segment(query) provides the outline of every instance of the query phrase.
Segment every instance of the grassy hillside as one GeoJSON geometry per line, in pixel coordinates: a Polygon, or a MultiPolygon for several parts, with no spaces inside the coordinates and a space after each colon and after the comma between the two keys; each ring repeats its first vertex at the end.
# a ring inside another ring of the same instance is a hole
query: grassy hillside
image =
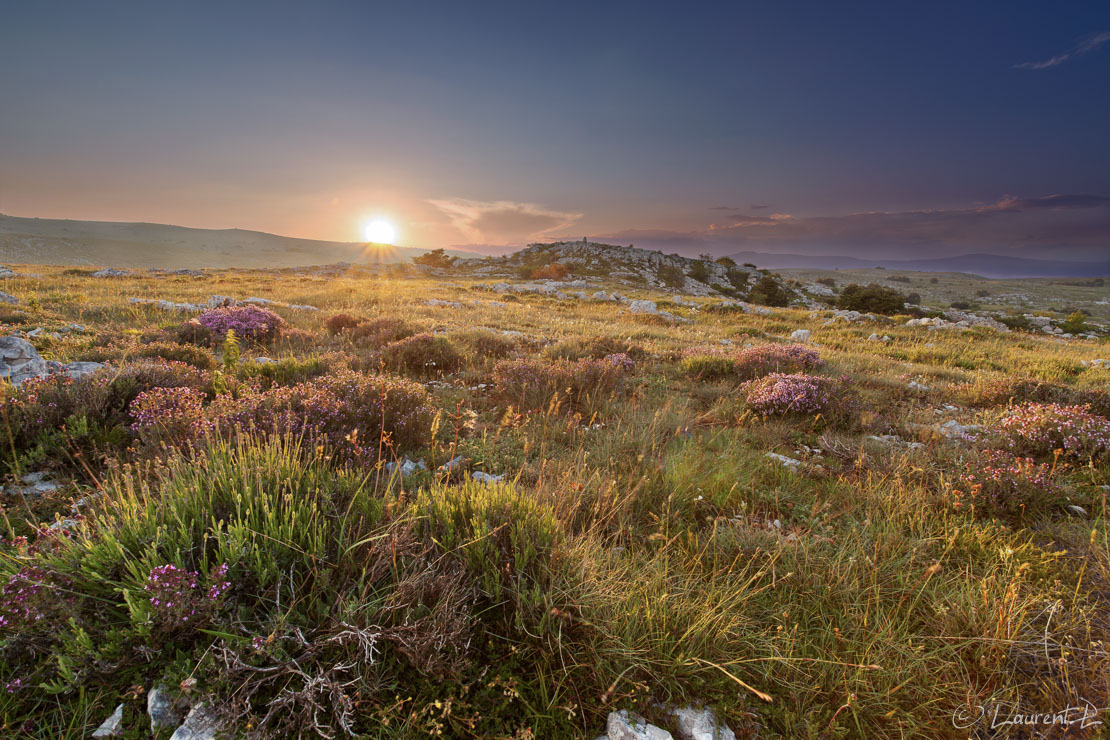
{"type": "Polygon", "coordinates": [[[424,253],[423,249],[294,238],[240,229],[199,229],[160,224],[86,221],[11,217],[0,214],[0,261],[35,264],[107,266],[121,268],[189,269],[238,267],[245,268],[293,267],[341,262],[358,263],[407,263],[413,256],[424,253]]]}
{"type": "MultiPolygon", "coordinates": [[[[447,272],[439,278],[404,270],[322,276],[228,271],[201,277],[139,275],[101,280],[81,271],[34,267],[41,276],[0,280],[18,304],[0,304],[0,334],[27,337],[46,360],[103,362],[106,367],[79,379],[56,375],[1,389],[4,479],[0,630],[0,704],[5,737],[85,737],[121,704],[128,737],[150,737],[147,698],[156,686],[192,707],[204,701],[229,729],[248,736],[596,738],[613,710],[634,709],[658,725],[675,729],[662,706],[711,705],[739,737],[998,737],[978,708],[1017,706],[1027,712],[1110,705],[1109,369],[1091,361],[1110,357],[1106,340],[1063,339],[1034,332],[906,326],[907,316],[833,320],[832,310],[781,307],[753,313],[718,296],[676,299],[674,292],[591,276],[587,287],[654,302],[669,315],[633,312],[631,303],[491,287],[487,277],[447,272]],[[211,296],[273,300],[263,308],[177,312],[130,297],[205,305],[211,296]]],[[[1062,319],[1053,294],[1022,284],[1034,308],[1062,319]]],[[[964,278],[941,276],[939,293],[964,278]]]]}

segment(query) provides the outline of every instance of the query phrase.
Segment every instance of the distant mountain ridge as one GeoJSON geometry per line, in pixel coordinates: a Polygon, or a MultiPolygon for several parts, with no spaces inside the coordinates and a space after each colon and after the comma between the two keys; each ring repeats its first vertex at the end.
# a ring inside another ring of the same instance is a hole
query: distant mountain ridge
{"type": "Polygon", "coordinates": [[[1090,262],[1045,260],[980,253],[949,257],[912,260],[882,259],[866,259],[844,256],[829,256],[748,252],[739,252],[729,256],[739,263],[752,263],[766,269],[848,269],[878,267],[900,270],[928,272],[953,272],[970,273],[990,278],[1057,277],[1081,277],[1110,276],[1110,255],[1103,261],[1090,262]]]}
{"type": "MultiPolygon", "coordinates": [[[[293,267],[341,262],[360,263],[401,263],[428,251],[424,249],[295,238],[241,229],[205,229],[141,222],[108,222],[14,217],[0,214],[0,263],[110,266],[114,267],[176,269],[186,268],[271,267],[293,267]]],[[[447,250],[457,256],[475,256],[467,251],[447,250]]]]}

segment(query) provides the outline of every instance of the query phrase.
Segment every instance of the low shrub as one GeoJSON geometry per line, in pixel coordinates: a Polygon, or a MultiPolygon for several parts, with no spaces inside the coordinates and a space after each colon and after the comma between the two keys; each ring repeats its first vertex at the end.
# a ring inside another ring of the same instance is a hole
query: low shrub
{"type": "Polygon", "coordinates": [[[974,506],[977,512],[989,516],[1011,518],[1033,513],[1043,513],[1057,506],[1061,500],[1061,486],[1056,482],[1055,468],[1048,464],[1037,464],[1032,458],[1018,457],[1002,450],[987,450],[966,463],[966,468],[959,478],[953,491],[956,507],[974,506]]]}
{"type": "Polygon", "coordinates": [[[494,384],[497,394],[503,401],[519,408],[536,410],[546,408],[556,397],[578,412],[593,410],[601,400],[619,391],[625,376],[634,368],[634,362],[625,354],[615,354],[599,359],[541,361],[531,359],[507,360],[497,364],[493,371],[494,384]]]}
{"type": "Polygon", "coordinates": [[[188,387],[159,387],[142,392],[130,403],[129,412],[132,419],[131,429],[143,444],[152,448],[178,445],[201,436],[207,431],[208,425],[203,406],[206,396],[202,391],[188,387]]]}
{"type": "Polygon", "coordinates": [[[382,455],[396,455],[430,444],[435,410],[425,388],[411,381],[387,376],[370,376],[349,370],[288,386],[276,386],[266,391],[244,394],[237,398],[229,394],[220,395],[211,405],[210,416],[215,426],[223,432],[259,432],[269,434],[288,434],[327,446],[338,462],[374,463],[382,455]]]}
{"type": "Polygon", "coordinates": [[[957,388],[957,399],[966,405],[978,408],[1033,402],[1088,406],[1092,412],[1101,416],[1110,416],[1110,391],[1095,389],[1082,389],[1030,378],[1001,377],[965,384],[957,388]]]}
{"type": "Polygon", "coordinates": [[[765,344],[742,349],[735,354],[735,371],[740,378],[751,379],[772,373],[793,373],[821,368],[825,363],[816,350],[801,344],[765,344]]]}
{"type": "Polygon", "coordinates": [[[659,267],[657,271],[657,277],[665,286],[673,288],[682,288],[685,284],[686,276],[682,269],[676,265],[664,264],[659,267]]]}
{"type": "Polygon", "coordinates": [[[748,294],[748,300],[753,303],[775,307],[784,307],[789,305],[790,293],[784,288],[779,280],[769,275],[765,275],[752,287],[748,294]]]}
{"type": "Polygon", "coordinates": [[[363,321],[359,318],[347,313],[340,313],[329,317],[324,323],[326,330],[333,336],[357,326],[363,321]]]}
{"type": "Polygon", "coordinates": [[[687,374],[704,379],[720,379],[731,377],[748,380],[774,373],[793,373],[820,368],[825,364],[815,349],[799,344],[783,345],[771,343],[737,350],[720,346],[696,347],[687,349],[682,360],[682,368],[687,374]]]}
{"type": "Polygon", "coordinates": [[[302,359],[294,357],[286,357],[272,362],[262,363],[255,361],[243,363],[237,366],[236,374],[239,379],[246,381],[257,381],[262,389],[266,389],[275,385],[284,386],[296,384],[325,374],[331,370],[341,369],[343,364],[343,356],[332,355],[327,357],[313,357],[302,359]]]}
{"type": "Polygon", "coordinates": [[[277,338],[285,323],[283,319],[275,313],[267,309],[252,305],[244,306],[227,306],[206,310],[195,319],[201,326],[210,331],[213,339],[222,340],[230,330],[240,339],[262,342],[271,341],[277,338]]]}
{"type": "Polygon", "coordinates": [[[600,359],[610,355],[621,354],[626,354],[635,361],[640,361],[647,356],[646,350],[638,344],[628,339],[606,335],[590,337],[573,337],[562,340],[545,348],[544,352],[547,356],[557,359],[577,360],[585,358],[600,359]]]}
{"type": "Polygon", "coordinates": [[[457,372],[462,363],[462,356],[448,339],[428,333],[422,333],[390,343],[382,349],[381,359],[385,366],[395,372],[412,374],[421,377],[433,377],[457,372]]]}
{"type": "Polygon", "coordinates": [[[1091,413],[1089,407],[1075,405],[1071,406],[1052,403],[1028,403],[1007,409],[998,423],[997,430],[1006,448],[1015,453],[1044,457],[1053,455],[1058,449],[1064,457],[1083,459],[1106,457],[1110,452],[1110,419],[1091,413]]]}
{"type": "Polygon", "coordinates": [[[903,311],[906,298],[903,294],[896,290],[874,283],[863,286],[853,283],[843,288],[836,302],[837,307],[844,310],[853,310],[862,312],[891,315],[903,311]]]}
{"type": "Polygon", "coordinates": [[[377,347],[415,335],[417,330],[402,319],[391,317],[379,317],[360,323],[349,331],[350,338],[357,343],[377,347]]]}
{"type": "Polygon", "coordinates": [[[514,352],[517,346],[515,341],[508,336],[486,329],[467,329],[451,333],[450,338],[452,342],[465,346],[478,357],[500,359],[508,356],[514,352]]]}
{"type": "Polygon", "coordinates": [[[746,382],[742,387],[746,403],[754,412],[765,415],[811,414],[820,413],[829,407],[831,398],[829,390],[830,382],[828,378],[798,373],[794,374],[774,373],[746,382]]]}

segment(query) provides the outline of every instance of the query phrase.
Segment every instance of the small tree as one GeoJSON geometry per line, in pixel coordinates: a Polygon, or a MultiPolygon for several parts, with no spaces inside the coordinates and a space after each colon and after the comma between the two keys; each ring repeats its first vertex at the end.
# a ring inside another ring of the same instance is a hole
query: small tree
{"type": "Polygon", "coordinates": [[[700,282],[704,283],[708,281],[710,275],[706,260],[699,259],[698,261],[693,262],[688,273],[689,277],[700,282]]]}
{"type": "Polygon", "coordinates": [[[737,265],[734,260],[727,256],[723,256],[715,260],[716,263],[729,268],[735,268],[737,265]]]}
{"type": "Polygon", "coordinates": [[[759,282],[754,286],[749,294],[749,301],[759,304],[776,307],[786,307],[789,303],[790,295],[774,277],[768,275],[761,278],[759,282]]]}
{"type": "Polygon", "coordinates": [[[443,248],[428,251],[424,254],[413,257],[414,264],[423,265],[438,268],[449,268],[456,261],[456,257],[446,255],[443,248]]]}
{"type": "Polygon", "coordinates": [[[906,298],[903,294],[896,290],[882,286],[876,283],[871,283],[866,286],[855,284],[850,284],[843,289],[837,301],[837,307],[842,309],[883,314],[893,314],[904,310],[906,298]]]}

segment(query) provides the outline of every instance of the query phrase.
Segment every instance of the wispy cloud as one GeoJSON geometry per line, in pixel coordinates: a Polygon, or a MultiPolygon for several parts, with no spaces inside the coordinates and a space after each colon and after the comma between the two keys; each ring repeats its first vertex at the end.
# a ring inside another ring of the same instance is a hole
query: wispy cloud
{"type": "Polygon", "coordinates": [[[493,245],[518,245],[535,240],[557,230],[568,227],[580,219],[583,214],[553,210],[533,203],[503,200],[499,201],[480,201],[458,198],[429,200],[428,202],[447,216],[453,226],[471,243],[493,245]]]}
{"type": "Polygon", "coordinates": [[[720,255],[743,250],[821,254],[847,254],[859,257],[914,257],[926,250],[934,256],[980,252],[1020,254],[1043,257],[1050,254],[1063,259],[1093,259],[1105,254],[1110,227],[1110,196],[1091,194],[1058,194],[1039,197],[1004,197],[994,202],[970,205],[963,208],[912,211],[868,212],[830,216],[796,216],[784,213],[757,215],[725,213],[719,222],[688,231],[630,230],[602,235],[603,239],[692,255],[706,251],[720,255]]]}
{"type": "Polygon", "coordinates": [[[1110,32],[1100,32],[1088,36],[1081,40],[1069,50],[1045,60],[1032,62],[1026,62],[1013,65],[1014,69],[1038,70],[1056,67],[1074,57],[1093,52],[1106,43],[1110,41],[1110,32]]]}

